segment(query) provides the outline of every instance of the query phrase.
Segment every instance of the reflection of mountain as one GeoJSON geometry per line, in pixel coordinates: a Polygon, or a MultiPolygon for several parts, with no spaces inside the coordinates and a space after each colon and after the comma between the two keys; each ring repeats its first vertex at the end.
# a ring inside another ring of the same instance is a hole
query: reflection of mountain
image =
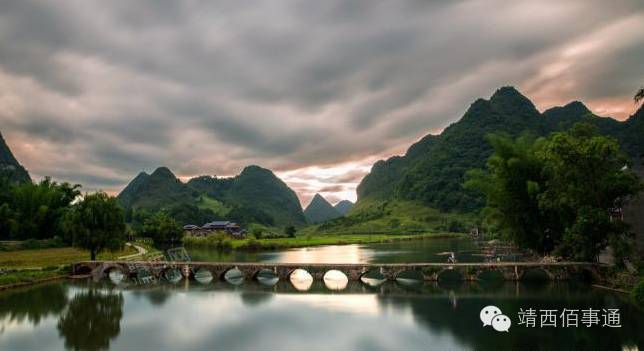
{"type": "Polygon", "coordinates": [[[35,325],[39,324],[41,320],[51,315],[57,315],[62,312],[68,302],[67,295],[67,289],[62,283],[53,284],[10,291],[0,294],[0,320],[8,317],[10,321],[22,322],[25,320],[35,325]]]}
{"type": "Polygon", "coordinates": [[[58,332],[65,340],[65,347],[74,350],[108,350],[111,340],[117,337],[120,332],[120,322],[123,315],[123,308],[124,298],[120,293],[90,288],[89,290],[78,293],[70,302],[68,308],[58,321],[58,332]]]}

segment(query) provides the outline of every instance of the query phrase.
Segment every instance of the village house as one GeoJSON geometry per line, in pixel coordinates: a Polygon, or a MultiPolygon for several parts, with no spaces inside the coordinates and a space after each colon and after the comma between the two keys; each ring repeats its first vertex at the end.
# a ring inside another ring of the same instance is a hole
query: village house
{"type": "Polygon", "coordinates": [[[205,224],[201,226],[190,224],[184,226],[183,228],[188,236],[203,237],[220,232],[224,232],[229,234],[235,237],[245,237],[245,231],[236,223],[228,221],[214,221],[205,224]]]}

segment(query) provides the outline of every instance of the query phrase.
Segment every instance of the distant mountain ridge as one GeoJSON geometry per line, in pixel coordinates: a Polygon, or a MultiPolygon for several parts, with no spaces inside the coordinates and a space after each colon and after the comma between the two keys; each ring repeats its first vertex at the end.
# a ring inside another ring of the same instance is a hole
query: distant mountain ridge
{"type": "Polygon", "coordinates": [[[17,160],[10,149],[1,133],[0,134],[0,177],[8,177],[11,181],[18,182],[30,182],[31,179],[27,171],[17,160]]]}
{"type": "Polygon", "coordinates": [[[316,194],[310,203],[303,212],[307,220],[307,222],[311,224],[320,223],[333,219],[337,218],[343,215],[335,209],[326,199],[319,194],[316,194]]]}
{"type": "Polygon", "coordinates": [[[478,99],[473,103],[460,120],[450,125],[439,135],[428,135],[412,145],[405,154],[376,162],[368,175],[364,177],[357,189],[358,205],[366,199],[382,200],[397,199],[416,201],[440,210],[468,212],[480,208],[483,204],[483,198],[462,188],[466,171],[473,168],[482,168],[493,151],[485,139],[487,134],[502,132],[515,136],[528,132],[536,136],[544,136],[554,131],[567,129],[577,122],[588,122],[598,127],[600,133],[616,138],[638,166],[644,159],[644,113],[642,107],[624,123],[611,118],[596,116],[580,102],[576,101],[561,107],[552,108],[540,113],[531,101],[512,87],[502,87],[495,92],[489,100],[478,99]]]}
{"type": "Polygon", "coordinates": [[[166,209],[172,213],[179,213],[184,222],[190,221],[199,224],[207,218],[213,219],[229,219],[244,222],[257,222],[262,224],[280,226],[305,224],[305,219],[301,206],[295,192],[269,170],[256,166],[248,166],[237,176],[230,178],[219,178],[211,176],[201,176],[190,179],[187,183],[182,183],[167,167],[159,167],[151,174],[142,172],[129,183],[117,197],[126,209],[146,210],[152,212],[166,209]]]}
{"type": "Polygon", "coordinates": [[[337,212],[338,211],[341,215],[346,215],[354,205],[351,201],[347,200],[342,200],[333,206],[337,212]]]}

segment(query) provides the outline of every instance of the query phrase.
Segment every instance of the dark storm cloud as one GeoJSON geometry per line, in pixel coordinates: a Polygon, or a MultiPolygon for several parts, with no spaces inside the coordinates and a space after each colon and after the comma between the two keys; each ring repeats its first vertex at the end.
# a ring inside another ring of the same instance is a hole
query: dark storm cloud
{"type": "Polygon", "coordinates": [[[328,1],[222,1],[212,2],[163,0],[129,1],[68,0],[58,1],[7,0],[0,3],[0,122],[19,158],[37,176],[49,174],[87,183],[87,187],[118,190],[137,173],[164,164],[183,176],[206,173],[232,175],[251,162],[285,172],[317,165],[339,167],[331,178],[303,172],[287,173],[292,181],[310,184],[302,198],[335,182],[355,184],[365,172],[366,161],[395,149],[399,152],[424,134],[438,131],[459,118],[474,99],[489,96],[499,85],[516,85],[542,108],[572,100],[583,100],[604,114],[628,115],[627,99],[639,85],[644,72],[643,55],[644,5],[639,1],[411,1],[332,0],[328,1]],[[343,166],[358,161],[360,169],[343,166]]]}

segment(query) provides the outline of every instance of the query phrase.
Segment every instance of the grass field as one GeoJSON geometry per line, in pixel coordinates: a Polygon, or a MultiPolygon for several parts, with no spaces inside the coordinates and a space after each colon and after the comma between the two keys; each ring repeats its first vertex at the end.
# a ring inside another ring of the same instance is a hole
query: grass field
{"type": "Polygon", "coordinates": [[[309,226],[301,229],[299,234],[308,235],[330,234],[334,235],[371,234],[399,235],[419,233],[469,232],[470,229],[476,227],[476,217],[471,214],[454,213],[442,212],[413,201],[395,200],[388,201],[366,200],[361,202],[352,209],[347,216],[338,218],[318,225],[309,226]]]}
{"type": "MultiPolygon", "coordinates": [[[[90,255],[87,251],[69,247],[57,248],[13,251],[9,252],[0,252],[0,268],[17,268],[21,269],[28,268],[40,268],[45,267],[67,265],[75,262],[89,260],[90,255]]],[[[98,259],[106,260],[113,259],[118,257],[136,253],[136,249],[127,246],[124,250],[112,253],[106,252],[99,254],[98,259]]]]}

